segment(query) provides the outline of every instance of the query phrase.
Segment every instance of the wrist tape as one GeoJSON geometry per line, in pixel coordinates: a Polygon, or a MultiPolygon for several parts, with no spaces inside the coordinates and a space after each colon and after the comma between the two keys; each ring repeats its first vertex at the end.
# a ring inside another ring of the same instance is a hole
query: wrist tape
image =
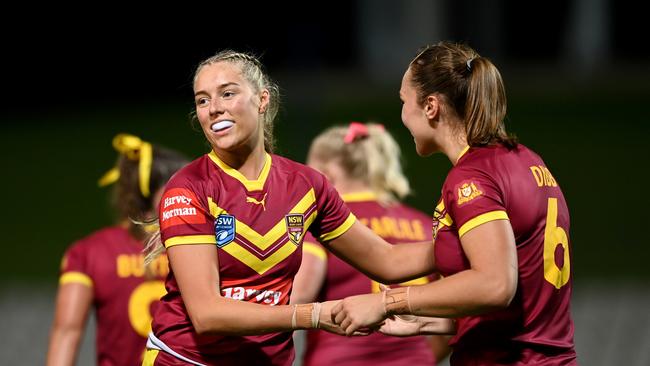
{"type": "Polygon", "coordinates": [[[320,315],[321,303],[317,302],[316,303],[302,304],[298,304],[294,305],[292,317],[292,329],[317,329],[319,325],[320,315]]]}
{"type": "Polygon", "coordinates": [[[385,315],[389,315],[410,314],[412,313],[409,301],[409,295],[410,287],[399,287],[401,288],[389,289],[383,292],[383,299],[385,315]]]}

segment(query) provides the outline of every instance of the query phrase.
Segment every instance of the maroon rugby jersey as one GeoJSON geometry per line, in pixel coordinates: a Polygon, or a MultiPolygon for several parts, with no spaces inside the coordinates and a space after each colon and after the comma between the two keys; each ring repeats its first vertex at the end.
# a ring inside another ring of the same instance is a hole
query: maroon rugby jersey
{"type": "Polygon", "coordinates": [[[448,276],[469,268],[469,262],[463,252],[459,237],[476,226],[493,220],[510,219],[516,241],[519,271],[517,292],[511,304],[505,309],[478,316],[458,318],[457,334],[450,343],[454,348],[451,361],[453,365],[525,365],[529,364],[562,365],[576,364],[573,338],[574,328],[570,313],[570,300],[572,288],[569,231],[569,213],[562,191],[541,158],[522,144],[512,150],[499,146],[471,148],[461,155],[457,163],[450,171],[443,185],[442,196],[434,215],[434,234],[436,266],[442,275],[448,276]]]}
{"type": "Polygon", "coordinates": [[[163,280],[168,272],[167,256],[160,256],[150,267],[151,274],[145,276],[143,244],[132,237],[126,229],[121,227],[112,227],[100,230],[73,244],[66,252],[63,260],[60,284],[80,283],[91,287],[93,292],[93,303],[96,313],[96,342],[97,364],[101,366],[116,365],[141,365],[147,336],[151,328],[151,313],[150,309],[165,292],[163,280]],[[144,278],[152,276],[150,280],[144,278]]]}
{"type": "MultiPolygon", "coordinates": [[[[402,338],[387,336],[380,333],[374,333],[368,336],[346,338],[323,331],[308,331],[307,336],[307,344],[304,360],[305,366],[328,365],[344,365],[349,366],[374,365],[378,366],[397,365],[435,365],[435,359],[427,338],[423,336],[402,338]]],[[[401,204],[386,206],[380,205],[372,191],[341,195],[347,205],[360,222],[367,226],[390,243],[401,243],[431,241],[430,217],[418,211],[401,204]]],[[[341,299],[350,296],[380,291],[378,284],[342,260],[328,252],[312,237],[306,236],[304,247],[305,251],[327,261],[327,275],[320,292],[318,301],[341,299]]],[[[408,282],[408,284],[423,284],[428,282],[427,277],[408,282]]]]}
{"type": "MultiPolygon", "coordinates": [[[[284,305],[288,303],[294,277],[300,265],[302,256],[301,246],[304,234],[307,230],[323,240],[330,240],[342,234],[354,223],[355,219],[336,192],[322,175],[312,169],[276,155],[266,155],[266,162],[258,180],[248,180],[236,170],[226,165],[212,152],[196,160],[177,173],[168,183],[160,205],[161,234],[165,247],[195,243],[216,244],[218,255],[221,295],[233,299],[268,305],[284,305]]],[[[277,333],[253,336],[204,336],[195,334],[172,271],[166,281],[167,293],[154,316],[153,329],[156,336],[176,352],[195,361],[211,365],[290,365],[294,357],[291,332],[277,333]]]]}

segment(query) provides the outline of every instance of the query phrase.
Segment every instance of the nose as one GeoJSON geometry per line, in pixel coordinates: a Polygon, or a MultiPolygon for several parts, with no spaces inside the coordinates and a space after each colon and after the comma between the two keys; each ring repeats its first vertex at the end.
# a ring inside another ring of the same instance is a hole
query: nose
{"type": "Polygon", "coordinates": [[[210,116],[211,115],[218,115],[223,113],[224,112],[224,108],[223,103],[220,102],[219,98],[212,98],[210,102],[209,109],[210,116]]]}

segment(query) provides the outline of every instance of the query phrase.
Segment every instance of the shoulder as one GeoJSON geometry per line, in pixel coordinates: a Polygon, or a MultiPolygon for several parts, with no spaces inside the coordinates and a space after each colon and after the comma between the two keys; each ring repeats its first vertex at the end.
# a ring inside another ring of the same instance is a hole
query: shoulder
{"type": "Polygon", "coordinates": [[[477,176],[489,176],[503,169],[507,164],[506,160],[518,154],[520,149],[523,145],[510,149],[500,145],[495,146],[477,147],[470,148],[466,154],[462,156],[458,162],[450,171],[446,180],[455,181],[470,178],[477,176]]]}
{"type": "Polygon", "coordinates": [[[173,187],[174,188],[188,187],[197,182],[203,181],[209,177],[207,170],[208,157],[207,154],[194,160],[175,173],[170,179],[167,184],[167,188],[173,187]]]}

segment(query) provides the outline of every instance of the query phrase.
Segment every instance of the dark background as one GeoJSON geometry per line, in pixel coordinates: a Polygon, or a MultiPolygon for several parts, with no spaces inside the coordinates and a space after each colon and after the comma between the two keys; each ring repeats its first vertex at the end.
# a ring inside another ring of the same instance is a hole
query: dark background
{"type": "Polygon", "coordinates": [[[466,42],[498,65],[506,83],[509,101],[507,125],[529,147],[541,154],[563,189],[571,211],[574,279],[578,281],[646,281],[650,277],[648,240],[644,229],[648,204],[648,155],[650,88],[650,59],[644,13],[624,3],[606,0],[523,3],[512,1],[381,1],[359,0],[337,3],[297,5],[289,11],[270,4],[210,8],[198,3],[187,9],[40,9],[39,13],[5,14],[15,25],[2,24],[2,122],[1,167],[3,265],[0,274],[4,282],[55,282],[61,254],[70,243],[111,222],[112,212],[108,204],[108,190],[98,188],[95,181],[116,162],[110,139],[117,133],[127,132],[184,152],[194,158],[209,150],[200,131],[190,125],[188,115],[192,108],[191,80],[196,63],[225,47],[257,53],[282,89],[283,105],[277,124],[278,153],[303,162],[310,140],[326,127],[354,120],[383,122],[402,145],[407,173],[416,192],[407,202],[430,213],[450,164],[441,154],[425,159],[417,157],[409,132],[401,125],[398,92],[403,71],[420,46],[444,39],[466,42]]]}

